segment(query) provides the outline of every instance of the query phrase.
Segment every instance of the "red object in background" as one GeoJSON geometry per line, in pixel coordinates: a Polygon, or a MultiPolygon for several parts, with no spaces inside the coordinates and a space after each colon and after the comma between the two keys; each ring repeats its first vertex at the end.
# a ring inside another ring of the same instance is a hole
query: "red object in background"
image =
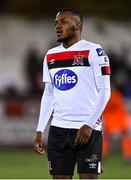
{"type": "Polygon", "coordinates": [[[110,145],[108,137],[104,136],[103,137],[102,151],[102,156],[104,159],[107,155],[109,151],[110,146],[109,148],[110,145]]]}
{"type": "Polygon", "coordinates": [[[131,160],[131,136],[125,136],[122,141],[122,152],[124,160],[128,160],[126,161],[131,160]]]}
{"type": "Polygon", "coordinates": [[[24,107],[24,102],[22,100],[18,100],[12,99],[13,100],[9,100],[5,102],[5,115],[11,117],[22,117],[24,114],[24,109],[23,111],[24,107]]]}
{"type": "Polygon", "coordinates": [[[129,126],[128,120],[128,116],[129,116],[124,103],[122,94],[116,89],[112,89],[112,95],[105,110],[103,114],[103,127],[104,131],[103,146],[103,157],[105,158],[107,155],[110,149],[110,137],[117,135],[121,136],[123,140],[122,144],[122,148],[123,156],[125,157],[130,154],[131,156],[131,144],[129,144],[129,142],[131,143],[129,139],[125,138],[125,136],[128,132],[129,126]]]}
{"type": "Polygon", "coordinates": [[[123,97],[121,93],[116,89],[112,89],[112,94],[107,106],[103,114],[103,118],[104,132],[110,136],[110,135],[117,134],[122,134],[128,131],[128,113],[126,109],[125,105],[123,101],[123,97]]]}

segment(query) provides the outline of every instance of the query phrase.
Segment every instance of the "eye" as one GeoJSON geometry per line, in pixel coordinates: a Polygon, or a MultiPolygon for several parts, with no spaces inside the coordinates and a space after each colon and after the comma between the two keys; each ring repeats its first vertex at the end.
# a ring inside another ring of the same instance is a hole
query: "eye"
{"type": "Polygon", "coordinates": [[[58,23],[59,22],[55,22],[55,27],[58,23]]]}
{"type": "Polygon", "coordinates": [[[68,21],[64,20],[60,22],[63,24],[66,24],[67,22],[68,21]]]}

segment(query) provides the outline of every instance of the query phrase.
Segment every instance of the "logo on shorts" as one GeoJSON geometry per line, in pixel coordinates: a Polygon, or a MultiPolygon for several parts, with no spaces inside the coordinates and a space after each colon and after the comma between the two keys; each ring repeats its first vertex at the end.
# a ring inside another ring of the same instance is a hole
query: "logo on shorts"
{"type": "Polygon", "coordinates": [[[96,163],[90,163],[89,166],[90,169],[95,169],[97,165],[96,163]]]}
{"type": "Polygon", "coordinates": [[[68,69],[64,69],[62,70],[61,70],[55,73],[54,78],[54,84],[56,88],[63,91],[71,89],[77,84],[78,78],[76,74],[72,71],[68,69]]]}
{"type": "Polygon", "coordinates": [[[51,161],[48,161],[48,170],[52,170],[51,163],[51,161]]]}
{"type": "Polygon", "coordinates": [[[96,163],[98,159],[98,155],[97,154],[93,154],[89,157],[91,158],[86,158],[86,162],[95,163],[96,163]]]}

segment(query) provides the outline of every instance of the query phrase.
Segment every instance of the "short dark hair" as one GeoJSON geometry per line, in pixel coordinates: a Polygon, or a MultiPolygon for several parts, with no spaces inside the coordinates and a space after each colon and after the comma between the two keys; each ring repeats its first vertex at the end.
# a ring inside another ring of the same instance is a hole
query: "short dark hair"
{"type": "Polygon", "coordinates": [[[79,10],[75,9],[67,8],[65,8],[59,11],[60,13],[63,12],[69,12],[73,14],[73,15],[78,17],[81,22],[83,23],[83,19],[82,14],[79,10]]]}

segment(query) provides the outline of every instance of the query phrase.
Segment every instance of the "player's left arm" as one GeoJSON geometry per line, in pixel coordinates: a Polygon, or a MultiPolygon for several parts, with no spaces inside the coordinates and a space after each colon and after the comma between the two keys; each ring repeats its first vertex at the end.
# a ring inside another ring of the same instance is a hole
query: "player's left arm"
{"type": "Polygon", "coordinates": [[[95,103],[95,106],[86,125],[82,126],[79,130],[77,134],[75,142],[79,144],[84,144],[88,142],[92,133],[92,128],[93,130],[98,120],[101,116],[110,98],[111,93],[110,82],[110,69],[109,60],[103,49],[100,47],[97,48],[92,50],[90,57],[90,62],[94,76],[96,87],[96,88],[98,92],[98,97],[95,103]]]}
{"type": "Polygon", "coordinates": [[[89,119],[87,123],[87,125],[94,129],[97,122],[100,118],[106,106],[108,101],[109,101],[111,93],[110,80],[110,66],[109,59],[107,55],[100,45],[99,45],[95,48],[93,48],[91,54],[90,52],[89,60],[93,73],[96,86],[97,91],[98,93],[98,97],[95,103],[95,105],[93,111],[92,111],[89,119]]]}

